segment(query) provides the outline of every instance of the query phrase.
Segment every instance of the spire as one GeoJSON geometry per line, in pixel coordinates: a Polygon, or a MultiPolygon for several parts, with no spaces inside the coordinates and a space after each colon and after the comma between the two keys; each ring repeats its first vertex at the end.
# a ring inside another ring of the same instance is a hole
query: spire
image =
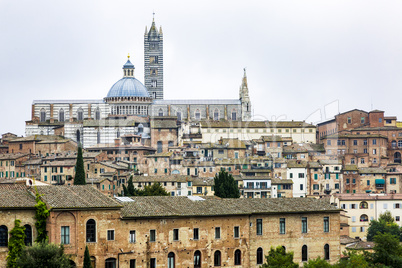
{"type": "Polygon", "coordinates": [[[127,59],[128,57],[127,61],[123,66],[123,72],[124,76],[122,77],[134,77],[134,71],[135,67],[134,66],[131,62],[130,60],[130,56],[128,53],[127,59]]]}

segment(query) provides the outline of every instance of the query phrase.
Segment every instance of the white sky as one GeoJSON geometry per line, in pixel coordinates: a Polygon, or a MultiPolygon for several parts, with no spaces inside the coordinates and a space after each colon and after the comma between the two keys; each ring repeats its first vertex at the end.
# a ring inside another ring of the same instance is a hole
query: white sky
{"type": "Polygon", "coordinates": [[[365,110],[378,109],[385,110],[386,115],[396,115],[401,121],[402,51],[402,1],[321,1],[249,1],[156,1],[46,0],[0,0],[0,7],[0,110],[0,133],[11,132],[24,135],[25,120],[31,120],[31,104],[34,99],[102,99],[114,83],[122,77],[122,67],[129,52],[136,68],[135,75],[143,83],[143,37],[146,26],[151,26],[153,10],[157,26],[162,25],[164,36],[164,99],[237,98],[244,66],[247,70],[251,99],[256,119],[305,120],[309,122],[315,122],[332,117],[335,113],[357,108],[365,110]]]}

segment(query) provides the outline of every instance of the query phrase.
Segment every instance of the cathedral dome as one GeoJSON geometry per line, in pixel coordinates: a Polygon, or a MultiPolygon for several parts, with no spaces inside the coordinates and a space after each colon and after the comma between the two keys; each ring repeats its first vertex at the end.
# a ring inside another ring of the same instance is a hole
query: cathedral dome
{"type": "Polygon", "coordinates": [[[124,77],[118,81],[112,86],[107,95],[107,98],[112,97],[150,97],[148,91],[144,85],[134,77],[124,77]]]}

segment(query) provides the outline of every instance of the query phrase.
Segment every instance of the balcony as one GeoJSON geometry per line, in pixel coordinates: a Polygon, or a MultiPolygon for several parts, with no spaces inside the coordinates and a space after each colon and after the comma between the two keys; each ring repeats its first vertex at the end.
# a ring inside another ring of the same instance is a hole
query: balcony
{"type": "Polygon", "coordinates": [[[247,186],[247,185],[242,188],[246,190],[261,189],[269,189],[272,187],[264,186],[266,185],[254,186],[247,186]]]}

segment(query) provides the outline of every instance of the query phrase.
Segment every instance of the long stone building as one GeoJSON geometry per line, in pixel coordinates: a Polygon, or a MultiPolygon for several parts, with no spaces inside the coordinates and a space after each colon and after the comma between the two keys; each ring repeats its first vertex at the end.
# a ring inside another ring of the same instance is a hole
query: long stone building
{"type": "MultiPolygon", "coordinates": [[[[119,268],[134,267],[148,268],[163,267],[167,268],[184,267],[259,267],[265,260],[265,256],[272,247],[283,246],[288,251],[294,251],[294,261],[301,264],[306,261],[320,256],[333,264],[340,259],[340,210],[323,200],[306,198],[254,199],[216,199],[196,197],[128,197],[112,199],[90,186],[38,186],[37,191],[50,210],[50,215],[47,221],[47,229],[50,242],[64,245],[65,253],[69,255],[74,266],[82,267],[85,246],[88,246],[93,267],[119,268]]],[[[35,188],[23,185],[0,185],[1,212],[0,227],[0,266],[4,268],[10,231],[14,226],[14,219],[20,219],[27,236],[25,244],[33,243],[37,235],[35,227],[35,188]]]]}

